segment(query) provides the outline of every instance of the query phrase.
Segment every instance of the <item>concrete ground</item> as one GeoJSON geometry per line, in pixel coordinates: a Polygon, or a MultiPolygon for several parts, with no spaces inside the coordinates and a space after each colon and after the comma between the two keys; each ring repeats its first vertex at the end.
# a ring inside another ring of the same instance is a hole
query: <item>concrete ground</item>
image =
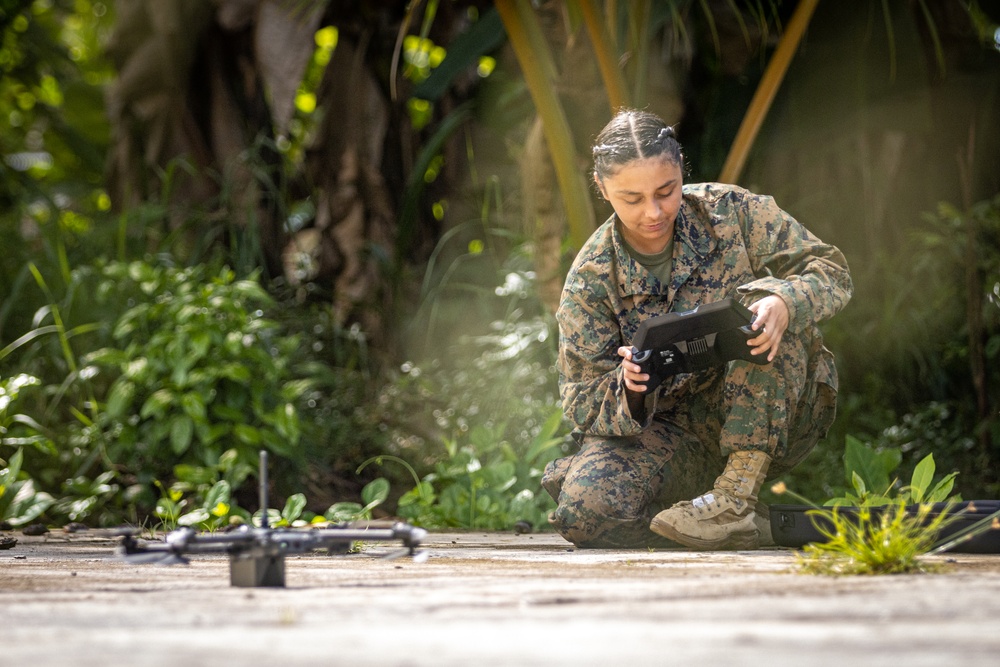
{"type": "Polygon", "coordinates": [[[0,551],[0,663],[3,667],[269,665],[712,665],[1000,665],[1000,556],[954,554],[933,559],[947,566],[941,574],[828,578],[796,573],[794,550],[721,553],[579,550],[553,534],[432,533],[425,543],[430,555],[426,562],[384,559],[397,546],[374,542],[359,554],[337,556],[315,553],[288,557],[286,588],[231,588],[227,556],[195,556],[188,566],[136,565],[115,560],[113,541],[82,534],[34,537],[5,533],[19,540],[13,549],[0,551]]]}

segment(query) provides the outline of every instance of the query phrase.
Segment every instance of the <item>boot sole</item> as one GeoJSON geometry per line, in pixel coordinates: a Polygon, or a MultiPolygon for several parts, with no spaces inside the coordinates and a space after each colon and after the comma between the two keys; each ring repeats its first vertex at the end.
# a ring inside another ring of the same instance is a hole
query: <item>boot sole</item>
{"type": "Polygon", "coordinates": [[[654,517],[649,528],[655,533],[690,548],[704,550],[750,550],[757,549],[759,545],[759,533],[755,526],[753,533],[733,533],[719,540],[707,540],[680,533],[670,525],[654,517]]]}

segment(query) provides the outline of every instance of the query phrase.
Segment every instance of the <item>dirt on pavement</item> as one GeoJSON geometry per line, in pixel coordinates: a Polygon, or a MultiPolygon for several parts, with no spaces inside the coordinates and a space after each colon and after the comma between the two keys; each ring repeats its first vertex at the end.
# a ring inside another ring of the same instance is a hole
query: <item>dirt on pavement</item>
{"type": "Polygon", "coordinates": [[[197,667],[203,665],[663,665],[667,664],[790,665],[996,665],[1000,650],[1000,556],[951,554],[931,559],[945,566],[939,574],[827,577],[799,574],[794,551],[785,549],[733,552],[579,550],[554,534],[432,533],[424,543],[429,555],[425,562],[385,559],[398,545],[372,543],[359,554],[331,555],[317,552],[287,557],[285,588],[230,587],[227,555],[192,556],[190,564],[170,567],[122,562],[114,556],[115,540],[85,533],[36,537],[4,532],[19,543],[0,553],[0,666],[128,665],[197,667]]]}

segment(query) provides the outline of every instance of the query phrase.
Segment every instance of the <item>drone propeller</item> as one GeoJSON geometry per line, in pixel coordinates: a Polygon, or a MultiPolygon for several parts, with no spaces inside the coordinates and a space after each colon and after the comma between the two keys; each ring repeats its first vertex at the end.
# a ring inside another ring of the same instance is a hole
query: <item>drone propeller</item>
{"type": "Polygon", "coordinates": [[[384,556],[383,559],[388,560],[394,560],[406,556],[411,556],[414,563],[422,563],[427,561],[429,557],[429,551],[425,550],[417,550],[410,548],[402,548],[394,551],[384,556]]]}
{"type": "Polygon", "coordinates": [[[138,551],[134,552],[119,552],[120,559],[128,563],[135,564],[154,564],[166,566],[180,564],[189,564],[189,560],[178,554],[170,551],[138,551]]]}
{"type": "Polygon", "coordinates": [[[141,534],[141,529],[136,527],[126,526],[117,526],[118,527],[92,529],[88,534],[97,537],[104,537],[108,538],[123,537],[128,538],[137,536],[141,534]]]}

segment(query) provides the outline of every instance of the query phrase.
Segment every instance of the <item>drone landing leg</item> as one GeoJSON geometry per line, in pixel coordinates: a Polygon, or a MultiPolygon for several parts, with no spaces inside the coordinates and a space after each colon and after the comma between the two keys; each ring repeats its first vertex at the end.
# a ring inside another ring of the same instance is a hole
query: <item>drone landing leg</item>
{"type": "Polygon", "coordinates": [[[285,587],[285,558],[283,554],[271,555],[230,554],[230,582],[233,587],[285,587]]]}

